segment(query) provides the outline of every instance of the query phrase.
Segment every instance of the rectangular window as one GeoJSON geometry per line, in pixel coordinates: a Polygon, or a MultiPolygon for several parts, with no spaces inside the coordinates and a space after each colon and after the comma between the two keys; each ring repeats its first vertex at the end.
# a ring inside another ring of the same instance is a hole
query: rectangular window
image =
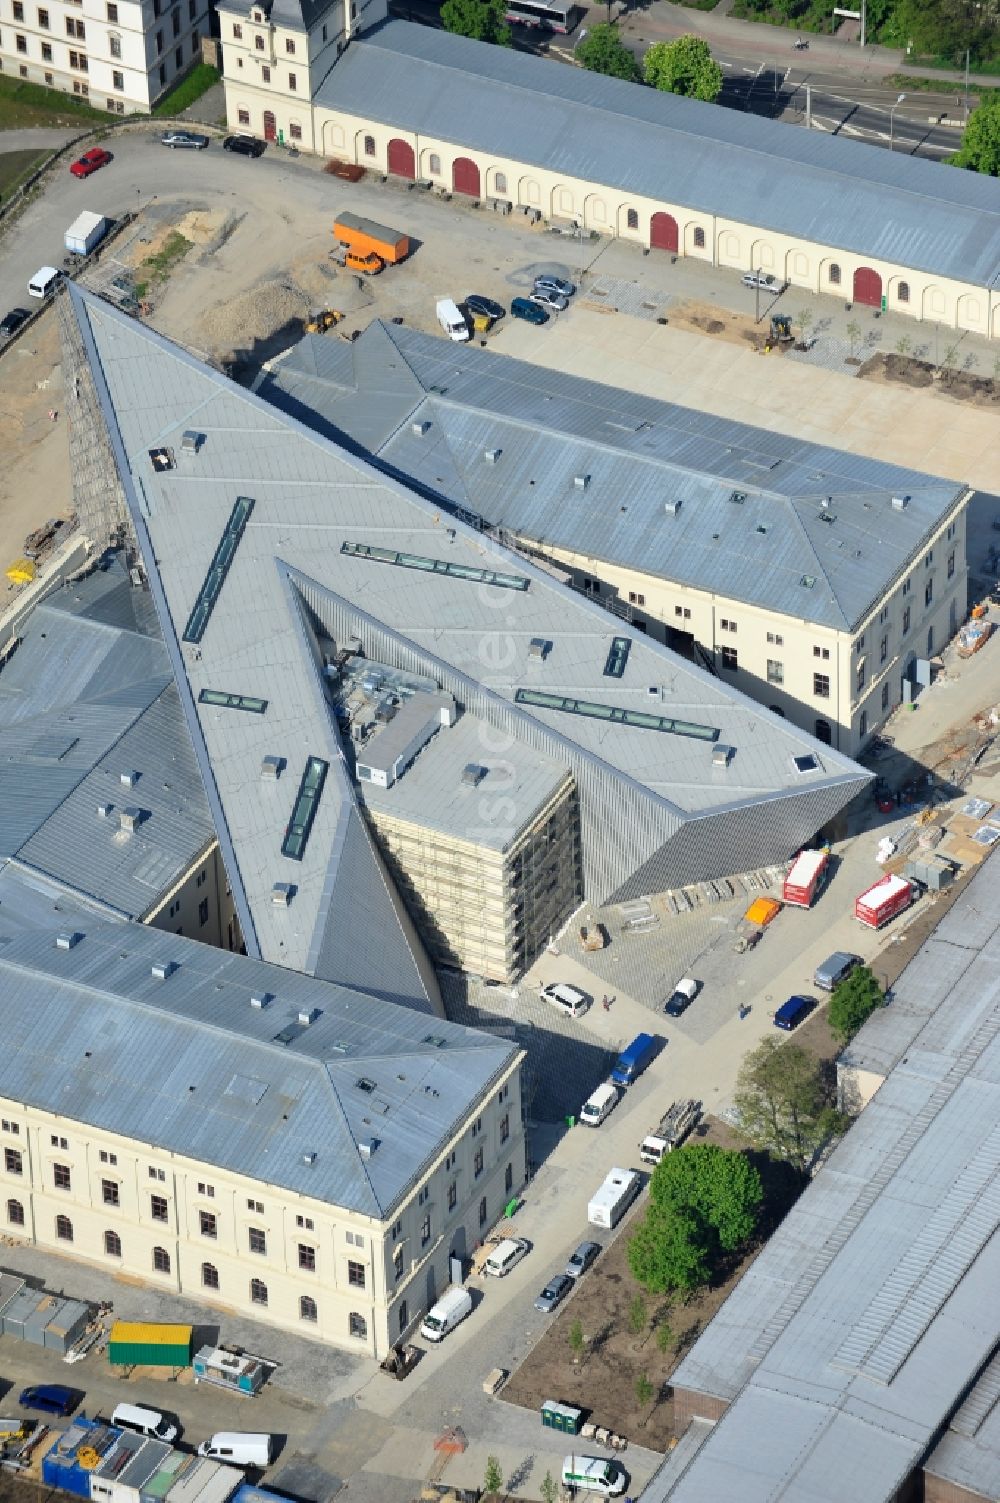
{"type": "Polygon", "coordinates": [[[933,600],[933,588],[934,584],[933,577],[928,580],[925,589],[925,607],[929,607],[933,600]]]}
{"type": "Polygon", "coordinates": [[[232,30],[233,39],[241,40],[243,35],[241,24],[234,24],[232,30]]]}
{"type": "Polygon", "coordinates": [[[296,49],[294,40],[290,38],[286,38],[285,43],[285,50],[288,55],[294,55],[296,49]]]}
{"type": "Polygon", "coordinates": [[[21,34],[16,34],[16,49],[19,53],[26,54],[27,52],[27,42],[25,36],[21,34]]]}
{"type": "Polygon", "coordinates": [[[814,674],[813,679],[813,692],[816,697],[823,698],[829,698],[830,692],[830,680],[828,675],[820,674],[814,674]]]}
{"type": "Polygon", "coordinates": [[[905,596],[910,592],[912,584],[912,578],[907,578],[902,587],[901,593],[905,596]]]}
{"type": "Polygon", "coordinates": [[[249,1250],[253,1253],[260,1255],[266,1255],[267,1250],[266,1235],[265,1229],[250,1227],[248,1230],[248,1238],[249,1250]]]}
{"type": "Polygon", "coordinates": [[[71,1173],[70,1166],[63,1164],[57,1163],[53,1165],[53,1179],[55,1187],[68,1190],[71,1189],[71,1173]]]}
{"type": "Polygon", "coordinates": [[[509,1114],[505,1114],[500,1123],[500,1139],[501,1143],[507,1142],[509,1137],[509,1114]]]}
{"type": "Polygon", "coordinates": [[[50,1143],[52,1147],[60,1148],[64,1150],[68,1150],[68,1142],[66,1138],[54,1134],[50,1136],[50,1143]]]}
{"type": "Polygon", "coordinates": [[[486,1197],[482,1197],[479,1207],[479,1224],[481,1228],[486,1226],[488,1217],[486,1197]]]}
{"type": "Polygon", "coordinates": [[[19,1135],[19,1124],[13,1121],[2,1119],[0,1126],[4,1132],[10,1133],[14,1135],[19,1135]]]}
{"type": "Polygon", "coordinates": [[[247,1199],[247,1209],[260,1215],[263,1215],[264,1211],[263,1203],[253,1199],[247,1199]]]}
{"type": "Polygon", "coordinates": [[[933,562],[933,549],[930,549],[924,559],[925,569],[930,567],[933,562]]]}
{"type": "Polygon", "coordinates": [[[203,926],[208,922],[209,914],[209,904],[207,899],[203,899],[199,904],[198,916],[200,925],[203,926]]]}
{"type": "Polygon", "coordinates": [[[403,1277],[404,1267],[404,1252],[401,1246],[394,1251],[393,1260],[394,1277],[398,1280],[403,1277]]]}
{"type": "Polygon", "coordinates": [[[866,665],[863,660],[858,666],[856,674],[856,692],[860,694],[864,689],[866,681],[866,665]]]}
{"type": "Polygon", "coordinates": [[[859,721],[859,737],[863,739],[867,735],[868,723],[868,717],[866,711],[861,714],[859,721]]]}
{"type": "Polygon", "coordinates": [[[41,29],[50,29],[50,18],[48,9],[39,9],[37,13],[38,19],[38,24],[41,29]]]}
{"type": "Polygon", "coordinates": [[[467,581],[494,585],[498,587],[527,592],[531,581],[525,577],[440,560],[425,556],[400,552],[373,544],[357,542],[344,542],[340,550],[343,555],[426,573],[443,575],[467,581]]]}
{"type": "Polygon", "coordinates": [[[452,1211],[456,1208],[457,1202],[457,1181],[452,1181],[449,1186],[448,1191],[448,1210],[452,1211]]]}
{"type": "Polygon", "coordinates": [[[308,1218],[301,1215],[296,1215],[296,1223],[297,1227],[309,1230],[314,1230],[314,1222],[312,1218],[308,1218]]]}
{"type": "Polygon", "coordinates": [[[281,848],[282,855],[297,861],[302,861],[317,811],[329,764],[318,757],[309,756],[304,770],[281,848]]]}
{"type": "Polygon", "coordinates": [[[118,4],[113,0],[108,0],[106,7],[106,16],[108,23],[117,24],[119,19],[118,8],[118,4]]]}
{"type": "Polygon", "coordinates": [[[172,14],[172,34],[175,39],[180,33],[181,20],[179,10],[175,8],[172,14]]]}
{"type": "Polygon", "coordinates": [[[255,47],[256,51],[263,52],[265,49],[265,42],[263,36],[257,34],[254,39],[255,47]]]}
{"type": "Polygon", "coordinates": [[[645,598],[644,594],[632,591],[628,591],[628,599],[630,604],[641,606],[645,606],[645,598]]]}
{"type": "Polygon", "coordinates": [[[690,609],[679,605],[674,608],[675,617],[686,619],[690,619],[691,613],[690,609]]]}
{"type": "Polygon", "coordinates": [[[12,12],[13,18],[16,22],[23,22],[24,18],[24,9],[22,0],[13,0],[12,12]]]}
{"type": "Polygon", "coordinates": [[[888,682],[882,685],[881,706],[883,712],[887,711],[889,707],[890,689],[888,682]]]}
{"type": "Polygon", "coordinates": [[[767,681],[772,684],[779,685],[783,684],[783,662],[769,659],[767,662],[767,681]]]}
{"type": "Polygon", "coordinates": [[[161,1182],[165,1181],[165,1171],[161,1168],[149,1166],[148,1171],[148,1178],[157,1180],[161,1182]]]}
{"type": "Polygon", "coordinates": [[[179,71],[183,65],[183,49],[179,45],[175,50],[175,68],[179,71]]]}
{"type": "Polygon", "coordinates": [[[476,1152],[474,1158],[474,1177],[478,1178],[482,1174],[484,1165],[484,1150],[480,1147],[476,1152]]]}
{"type": "Polygon", "coordinates": [[[199,692],[198,703],[220,708],[233,709],[255,714],[265,714],[269,701],[258,697],[235,694],[211,689],[204,689],[199,692]]]}
{"type": "Polygon", "coordinates": [[[306,1244],[298,1244],[298,1265],[300,1269],[312,1272],[316,1271],[316,1251],[314,1247],[306,1244]]]}
{"type": "Polygon", "coordinates": [[[603,675],[619,679],[623,677],[628,659],[631,645],[631,639],[620,637],[614,637],[610,646],[603,670],[603,675]]]}
{"type": "Polygon", "coordinates": [[[402,1222],[400,1218],[393,1224],[390,1230],[390,1235],[393,1240],[397,1240],[400,1235],[402,1230],[402,1222]]]}
{"type": "Polygon", "coordinates": [[[768,644],[780,646],[783,645],[783,636],[779,634],[768,632],[766,639],[768,644]]]}
{"type": "Polygon", "coordinates": [[[422,1219],[420,1231],[421,1246],[424,1247],[429,1243],[431,1236],[431,1219],[429,1213],[422,1219]]]}
{"type": "Polygon", "coordinates": [[[737,625],[735,620],[723,618],[720,621],[721,630],[735,634],[737,630],[737,625]]]}
{"type": "Polygon", "coordinates": [[[289,134],[291,139],[296,140],[302,140],[302,129],[301,125],[294,121],[289,124],[289,134]]]}
{"type": "Polygon", "coordinates": [[[349,1259],[347,1266],[348,1270],[348,1279],[349,1285],[359,1288],[364,1288],[366,1283],[365,1265],[349,1259]]]}
{"type": "Polygon", "coordinates": [[[736,671],[738,668],[738,654],[736,649],[724,646],[721,650],[721,666],[730,671],[736,671]]]}
{"type": "Polygon", "coordinates": [[[539,690],[517,688],[513,702],[595,719],[713,743],[719,739],[720,732],[718,728],[634,709],[628,709],[606,703],[579,699],[539,690]]]}
{"type": "Polygon", "coordinates": [[[888,654],[888,636],[884,634],[880,640],[879,655],[880,664],[884,664],[887,660],[888,654]]]}
{"type": "Polygon", "coordinates": [[[151,1213],[152,1219],[163,1222],[168,1220],[169,1213],[168,1202],[166,1198],[153,1194],[150,1198],[151,1213]]]}
{"type": "Polygon", "coordinates": [[[5,1148],[4,1153],[4,1159],[6,1172],[13,1175],[21,1175],[23,1172],[23,1166],[22,1155],[20,1151],[10,1148],[5,1148]]]}
{"type": "Polygon", "coordinates": [[[252,498],[242,496],[237,498],[183,632],[183,641],[196,644],[200,643],[224,583],[237,548],[253,510],[254,502],[252,498]]]}
{"type": "Polygon", "coordinates": [[[482,1118],[480,1117],[472,1124],[471,1135],[474,1138],[482,1131],[482,1118]]]}
{"type": "Polygon", "coordinates": [[[350,1244],[362,1248],[365,1246],[365,1238],[363,1234],[353,1232],[349,1230],[345,1232],[345,1240],[350,1244]]]}
{"type": "Polygon", "coordinates": [[[214,1186],[200,1181],[197,1186],[198,1193],[209,1198],[215,1198],[215,1193],[214,1186]]]}
{"type": "Polygon", "coordinates": [[[101,1183],[102,1193],[102,1201],[105,1205],[120,1206],[120,1189],[117,1182],[107,1179],[102,1179],[101,1183]]]}
{"type": "Polygon", "coordinates": [[[865,647],[865,635],[863,632],[855,642],[852,650],[856,653],[863,652],[865,647]]]}
{"type": "Polygon", "coordinates": [[[117,1165],[117,1154],[104,1150],[99,1150],[99,1158],[100,1162],[113,1165],[117,1165]]]}
{"type": "Polygon", "coordinates": [[[204,1237],[212,1239],[216,1239],[218,1234],[218,1225],[217,1216],[213,1213],[203,1210],[199,1210],[199,1224],[200,1234],[204,1237]]]}
{"type": "Polygon", "coordinates": [[[269,83],[271,79],[271,72],[270,67],[265,65],[261,67],[261,78],[263,83],[269,83]]]}
{"type": "Polygon", "coordinates": [[[288,78],[288,87],[290,91],[297,91],[297,76],[293,73],[289,73],[288,78]]]}
{"type": "Polygon", "coordinates": [[[955,554],[953,550],[948,556],[947,563],[947,578],[953,578],[955,571],[955,554]]]}
{"type": "Polygon", "coordinates": [[[155,42],[157,54],[162,54],[164,42],[162,30],[158,30],[155,35],[155,42]]]}

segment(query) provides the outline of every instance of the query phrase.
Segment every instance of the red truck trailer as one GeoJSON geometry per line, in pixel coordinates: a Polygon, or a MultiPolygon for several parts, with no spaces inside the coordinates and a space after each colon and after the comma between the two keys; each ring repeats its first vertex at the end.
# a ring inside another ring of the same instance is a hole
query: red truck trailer
{"type": "Polygon", "coordinates": [[[804,850],[797,855],[784,880],[782,898],[786,904],[809,908],[826,879],[830,857],[829,849],[824,848],[817,850],[804,850]]]}
{"type": "Polygon", "coordinates": [[[909,880],[894,874],[888,874],[856,898],[855,917],[869,928],[878,929],[912,905],[916,895],[916,890],[909,880]]]}

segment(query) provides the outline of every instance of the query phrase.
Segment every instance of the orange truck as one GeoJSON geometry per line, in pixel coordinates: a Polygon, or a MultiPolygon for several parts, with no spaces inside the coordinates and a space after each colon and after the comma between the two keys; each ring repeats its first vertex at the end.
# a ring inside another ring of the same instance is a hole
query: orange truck
{"type": "Polygon", "coordinates": [[[409,254],[410,244],[408,236],[365,217],[344,211],[334,222],[333,233],[347,251],[346,264],[348,268],[370,274],[378,274],[386,265],[399,263],[409,254]]]}

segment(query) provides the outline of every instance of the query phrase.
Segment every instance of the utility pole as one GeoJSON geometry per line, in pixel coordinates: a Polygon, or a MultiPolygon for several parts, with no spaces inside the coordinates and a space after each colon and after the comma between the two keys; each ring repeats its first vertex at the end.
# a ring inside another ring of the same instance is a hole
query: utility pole
{"type": "Polygon", "coordinates": [[[860,44],[861,49],[864,49],[866,42],[866,0],[861,0],[861,21],[860,44]]]}
{"type": "Polygon", "coordinates": [[[811,129],[811,85],[806,84],[806,130],[811,129]]]}
{"type": "Polygon", "coordinates": [[[969,81],[970,59],[970,50],[967,47],[965,57],[964,107],[964,121],[967,126],[969,119],[969,81]]]}
{"type": "Polygon", "coordinates": [[[893,151],[894,131],[894,116],[896,108],[907,98],[906,93],[901,93],[898,97],[896,103],[890,109],[890,151],[893,151]]]}

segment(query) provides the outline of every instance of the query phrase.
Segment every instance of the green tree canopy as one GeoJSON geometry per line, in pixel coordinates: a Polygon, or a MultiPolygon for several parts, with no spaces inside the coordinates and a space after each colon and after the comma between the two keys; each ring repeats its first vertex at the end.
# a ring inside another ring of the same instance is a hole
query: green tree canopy
{"type": "Polygon", "coordinates": [[[833,1105],[831,1088],[826,1084],[819,1061],[795,1044],[782,1044],[774,1039],[765,1039],[743,1062],[737,1080],[735,1102],[740,1118],[740,1130],[756,1145],[804,1170],[821,1144],[832,1134],[843,1130],[844,1120],[833,1105]]]}
{"type": "Polygon", "coordinates": [[[883,31],[889,32],[905,46],[911,44],[915,53],[957,61],[963,58],[967,48],[974,60],[988,50],[993,39],[988,7],[975,5],[971,0],[895,0],[892,16],[883,27],[883,31]]]}
{"type": "Polygon", "coordinates": [[[960,149],[952,160],[955,165],[993,176],[1000,176],[1000,95],[995,95],[984,100],[972,113],[964,132],[960,149]]]}
{"type": "Polygon", "coordinates": [[[587,70],[632,82],[640,82],[641,71],[634,56],[623,43],[616,27],[605,22],[592,27],[575,49],[576,60],[587,70]]]}
{"type": "Polygon", "coordinates": [[[884,995],[870,967],[862,966],[856,969],[834,989],[829,1006],[828,1019],[831,1030],[840,1043],[845,1043],[850,1040],[873,1012],[884,1003],[884,995]]]}
{"type": "Polygon", "coordinates": [[[443,27],[450,32],[477,40],[511,47],[511,30],[505,19],[506,6],[502,0],[444,0],[440,12],[443,27]]]}
{"type": "Polygon", "coordinates": [[[654,1171],[649,1192],[653,1205],[665,1212],[694,1213],[715,1238],[722,1250],[731,1251],[747,1240],[754,1230],[764,1193],[760,1175],[743,1153],[705,1144],[697,1144],[678,1149],[666,1156],[654,1171]]]}
{"type": "Polygon", "coordinates": [[[696,1214],[679,1211],[666,1212],[652,1203],[647,1209],[645,1217],[629,1240],[627,1253],[630,1270],[639,1283],[652,1293],[694,1289],[706,1283],[711,1273],[711,1231],[696,1214]]]}
{"type": "Polygon", "coordinates": [[[711,56],[708,45],[703,39],[689,35],[672,42],[655,43],[646,51],[643,67],[645,82],[658,89],[711,102],[715,101],[722,89],[723,77],[721,67],[711,56]]]}

